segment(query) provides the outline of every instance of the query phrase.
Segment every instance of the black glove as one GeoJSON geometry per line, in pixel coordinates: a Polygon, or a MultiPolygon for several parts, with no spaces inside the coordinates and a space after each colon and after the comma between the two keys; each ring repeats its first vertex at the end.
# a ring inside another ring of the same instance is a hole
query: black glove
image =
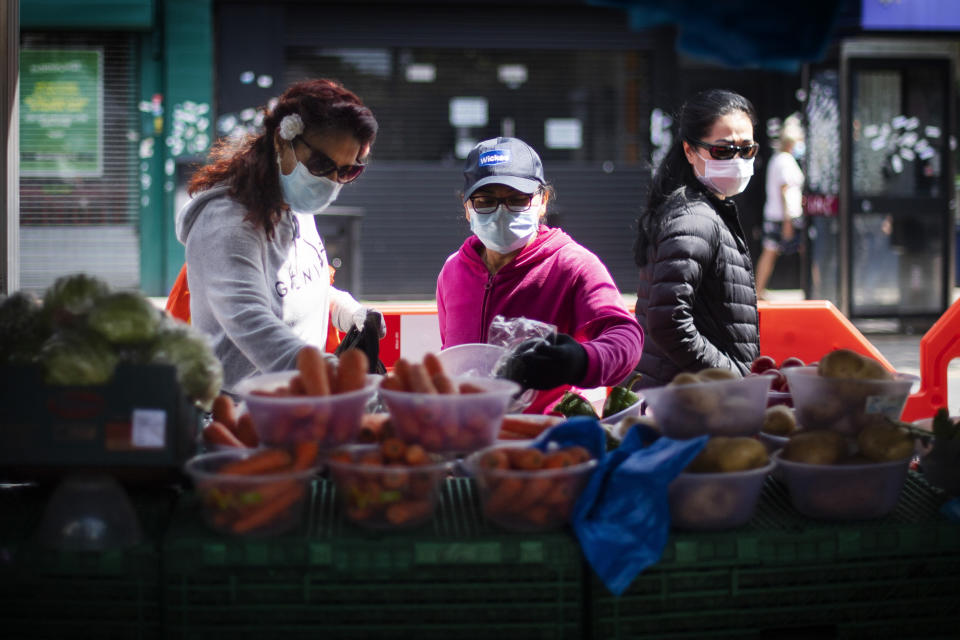
{"type": "Polygon", "coordinates": [[[335,351],[335,355],[340,355],[343,351],[353,348],[360,349],[366,354],[369,364],[369,373],[386,374],[386,369],[379,357],[379,342],[382,336],[383,317],[380,312],[373,310],[367,310],[362,329],[353,326],[347,333],[335,351]]]}
{"type": "Polygon", "coordinates": [[[587,352],[574,338],[566,334],[558,334],[547,339],[538,338],[525,341],[516,348],[508,362],[503,376],[517,382],[523,387],[541,390],[551,389],[564,384],[578,384],[586,374],[588,363],[587,352]]]}

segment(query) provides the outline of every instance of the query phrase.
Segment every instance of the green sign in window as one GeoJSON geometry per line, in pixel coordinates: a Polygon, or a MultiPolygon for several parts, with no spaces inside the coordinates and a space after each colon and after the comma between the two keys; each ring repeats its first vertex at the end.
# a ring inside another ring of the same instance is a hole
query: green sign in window
{"type": "Polygon", "coordinates": [[[20,53],[20,176],[96,177],[102,174],[103,89],[102,50],[94,49],[23,49],[20,53]]]}

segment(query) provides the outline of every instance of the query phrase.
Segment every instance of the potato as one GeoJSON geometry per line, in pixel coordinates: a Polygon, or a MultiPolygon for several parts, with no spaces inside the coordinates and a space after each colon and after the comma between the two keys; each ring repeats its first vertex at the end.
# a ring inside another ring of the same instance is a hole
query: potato
{"type": "Polygon", "coordinates": [[[705,382],[740,379],[739,375],[729,369],[712,367],[697,372],[696,376],[700,382],[705,382]]]}
{"type": "Polygon", "coordinates": [[[796,420],[794,412],[791,408],[784,405],[775,405],[766,409],[763,424],[761,431],[770,435],[785,436],[789,436],[792,432],[796,430],[796,420]]]}
{"type": "Polygon", "coordinates": [[[672,385],[683,385],[700,383],[700,381],[696,374],[687,372],[680,372],[674,377],[669,384],[672,385]]]}
{"type": "Polygon", "coordinates": [[[869,358],[864,358],[863,365],[859,372],[859,379],[870,380],[889,380],[893,379],[893,375],[877,361],[869,358]]]}
{"type": "Polygon", "coordinates": [[[847,441],[841,434],[828,430],[815,430],[796,433],[789,438],[782,455],[785,459],[796,462],[827,465],[837,464],[847,457],[848,451],[847,441]]]}
{"type": "Polygon", "coordinates": [[[859,372],[863,365],[863,357],[858,353],[848,349],[837,349],[824,355],[818,362],[818,374],[824,377],[853,379],[859,377],[859,372]]]}
{"type": "Polygon", "coordinates": [[[705,447],[691,463],[686,470],[696,473],[724,473],[748,470],[764,466],[769,462],[765,446],[756,439],[749,437],[729,437],[717,436],[709,439],[705,447]]]}
{"type": "Polygon", "coordinates": [[[883,425],[879,424],[874,424],[866,427],[858,434],[857,438],[860,454],[871,461],[880,462],[899,460],[912,456],[914,452],[914,441],[912,436],[903,428],[890,424],[883,425]]]}

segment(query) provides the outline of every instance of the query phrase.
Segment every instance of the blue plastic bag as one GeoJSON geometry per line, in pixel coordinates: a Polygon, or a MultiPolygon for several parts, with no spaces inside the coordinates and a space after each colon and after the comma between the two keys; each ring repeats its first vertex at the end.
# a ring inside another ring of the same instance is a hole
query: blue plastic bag
{"type": "Polygon", "coordinates": [[[606,438],[604,429],[597,419],[583,416],[571,418],[553,426],[547,429],[536,438],[531,445],[545,452],[550,448],[551,444],[555,444],[557,448],[565,448],[575,446],[582,446],[589,450],[592,457],[602,462],[606,454],[606,438]]]}
{"type": "Polygon", "coordinates": [[[608,453],[592,476],[574,507],[572,525],[586,558],[600,578],[614,595],[620,596],[639,573],[659,560],[668,537],[670,525],[668,485],[704,447],[709,437],[703,436],[687,440],[673,440],[642,424],[633,426],[618,448],[608,453]]]}

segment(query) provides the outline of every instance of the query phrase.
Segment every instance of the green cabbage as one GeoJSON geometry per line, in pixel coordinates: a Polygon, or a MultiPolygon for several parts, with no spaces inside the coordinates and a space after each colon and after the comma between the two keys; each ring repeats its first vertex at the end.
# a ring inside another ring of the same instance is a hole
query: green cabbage
{"type": "Polygon", "coordinates": [[[189,325],[175,321],[170,321],[163,324],[152,350],[149,360],[154,363],[172,364],[176,367],[178,381],[186,394],[205,410],[209,411],[215,398],[219,395],[223,380],[223,371],[222,366],[209,344],[206,335],[189,325]]]}
{"type": "Polygon", "coordinates": [[[0,301],[0,363],[17,364],[26,364],[34,360],[43,342],[49,335],[42,317],[40,300],[34,294],[24,291],[18,291],[0,301]]]}
{"type": "Polygon", "coordinates": [[[158,335],[161,314],[148,299],[138,292],[114,292],[95,301],[87,317],[87,327],[98,333],[111,343],[117,345],[134,345],[150,342],[158,335]]]}
{"type": "Polygon", "coordinates": [[[92,308],[95,302],[110,293],[108,284],[99,278],[81,273],[60,276],[46,291],[43,298],[43,312],[47,321],[52,328],[77,326],[92,308]]]}
{"type": "Polygon", "coordinates": [[[119,359],[112,346],[100,334],[78,329],[65,329],[54,334],[44,342],[39,355],[39,361],[43,368],[46,382],[53,385],[98,385],[106,383],[112,378],[115,367],[119,359]]]}

